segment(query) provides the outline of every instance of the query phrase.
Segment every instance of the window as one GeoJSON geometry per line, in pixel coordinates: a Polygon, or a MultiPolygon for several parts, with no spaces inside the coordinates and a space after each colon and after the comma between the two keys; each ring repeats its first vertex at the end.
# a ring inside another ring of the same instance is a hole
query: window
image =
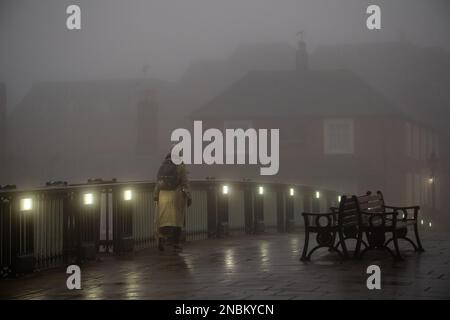
{"type": "Polygon", "coordinates": [[[414,159],[419,159],[420,155],[420,128],[414,125],[412,128],[412,155],[414,159]]]}
{"type": "Polygon", "coordinates": [[[439,136],[437,134],[433,134],[433,146],[432,148],[436,156],[439,157],[440,153],[440,149],[439,136]]]}
{"type": "Polygon", "coordinates": [[[324,121],[324,154],[354,154],[354,124],[352,119],[328,119],[324,121]]]}
{"type": "Polygon", "coordinates": [[[414,205],[413,182],[413,176],[412,174],[408,172],[406,175],[406,201],[407,205],[414,205]]]}
{"type": "Polygon", "coordinates": [[[412,128],[411,124],[407,122],[405,125],[405,149],[406,155],[411,157],[412,155],[412,128]]]}
{"type": "Polygon", "coordinates": [[[420,159],[423,160],[427,160],[427,134],[426,130],[422,128],[420,131],[420,159]]]}
{"type": "Polygon", "coordinates": [[[422,180],[421,182],[421,178],[420,174],[416,174],[418,173],[414,174],[414,193],[413,200],[415,204],[420,204],[421,202],[421,186],[423,182],[422,180]]]}

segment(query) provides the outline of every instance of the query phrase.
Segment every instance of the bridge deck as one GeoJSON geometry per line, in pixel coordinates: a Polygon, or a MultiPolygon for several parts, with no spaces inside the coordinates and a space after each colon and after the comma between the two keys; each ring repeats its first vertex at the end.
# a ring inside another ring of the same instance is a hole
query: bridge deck
{"type": "Polygon", "coordinates": [[[353,298],[360,299],[377,298],[398,299],[421,298],[450,299],[450,236],[446,233],[423,234],[425,251],[422,255],[406,250],[406,260],[395,264],[386,253],[371,252],[361,261],[350,260],[342,262],[336,255],[325,250],[314,255],[312,262],[305,264],[298,260],[303,243],[303,234],[266,234],[254,236],[237,236],[219,240],[209,240],[186,243],[184,253],[160,255],[156,249],[148,249],[126,256],[103,256],[97,261],[82,266],[82,290],[69,291],[66,286],[65,268],[54,269],[15,279],[0,280],[0,299],[9,299],[278,299],[336,299],[353,298]],[[379,264],[382,272],[382,290],[369,291],[366,287],[366,267],[371,264],[379,264]]]}

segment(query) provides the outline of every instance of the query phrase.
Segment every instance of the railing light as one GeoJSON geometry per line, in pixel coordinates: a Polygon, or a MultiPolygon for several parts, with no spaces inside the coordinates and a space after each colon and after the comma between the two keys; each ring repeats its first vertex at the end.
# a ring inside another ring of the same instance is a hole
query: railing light
{"type": "Polygon", "coordinates": [[[295,192],[294,188],[290,188],[289,192],[290,196],[294,196],[295,192]]]}
{"type": "Polygon", "coordinates": [[[318,191],[316,191],[315,195],[316,199],[319,199],[320,197],[320,192],[318,191]]]}
{"type": "Polygon", "coordinates": [[[85,195],[84,193],[83,201],[84,205],[93,205],[94,201],[94,197],[92,193],[86,193],[85,195]]]}
{"type": "Polygon", "coordinates": [[[258,193],[261,195],[265,194],[264,193],[264,188],[261,186],[259,186],[259,187],[258,191],[259,189],[258,193]]]}
{"type": "Polygon", "coordinates": [[[222,193],[225,195],[229,193],[229,187],[227,185],[223,185],[222,189],[222,193]]]}
{"type": "Polygon", "coordinates": [[[30,198],[24,198],[20,200],[20,211],[26,212],[27,211],[31,211],[33,208],[33,200],[30,198]]]}
{"type": "Polygon", "coordinates": [[[124,193],[124,201],[131,201],[133,198],[133,194],[132,190],[125,190],[124,193]]]}

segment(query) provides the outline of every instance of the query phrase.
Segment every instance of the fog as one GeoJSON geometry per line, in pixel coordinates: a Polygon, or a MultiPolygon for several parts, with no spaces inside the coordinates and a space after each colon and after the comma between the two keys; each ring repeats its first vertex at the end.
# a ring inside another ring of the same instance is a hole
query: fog
{"type": "Polygon", "coordinates": [[[33,83],[48,80],[96,79],[115,78],[135,78],[140,76],[143,65],[149,65],[148,75],[154,78],[176,81],[193,61],[200,59],[218,59],[227,58],[239,44],[261,42],[282,42],[295,44],[297,31],[304,30],[309,50],[323,44],[396,40],[402,33],[414,43],[426,46],[450,47],[448,39],[450,4],[444,0],[423,1],[419,0],[388,1],[334,0],[177,0],[131,0],[126,2],[117,0],[74,1],[48,0],[40,1],[0,0],[0,40],[2,44],[0,54],[0,79],[6,83],[8,88],[8,107],[13,109],[33,83]],[[370,3],[380,4],[382,11],[382,30],[371,32],[365,28],[365,10],[370,3]],[[66,29],[66,7],[71,4],[79,4],[82,11],[82,31],[71,32],[66,29]]]}
{"type": "Polygon", "coordinates": [[[450,2],[445,0],[422,1],[416,0],[378,1],[344,0],[146,0],[34,1],[0,0],[0,185],[17,184],[20,188],[41,186],[47,181],[85,182],[90,178],[129,180],[153,180],[162,158],[169,149],[171,132],[177,128],[192,129],[193,120],[202,120],[205,128],[280,128],[279,154],[280,170],[272,177],[260,177],[259,166],[194,165],[189,168],[193,180],[206,178],[269,180],[324,187],[348,194],[380,189],[400,203],[428,205],[435,213],[445,207],[450,181],[448,145],[450,130],[448,125],[450,100],[450,2]],[[381,7],[381,31],[366,28],[367,8],[372,3],[381,7]],[[81,7],[81,30],[68,30],[66,9],[71,3],[81,7]]]}

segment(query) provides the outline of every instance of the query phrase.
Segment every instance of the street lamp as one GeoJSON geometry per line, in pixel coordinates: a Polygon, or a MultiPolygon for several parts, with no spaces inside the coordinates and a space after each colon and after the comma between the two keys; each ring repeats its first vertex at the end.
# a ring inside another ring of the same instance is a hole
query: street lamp
{"type": "Polygon", "coordinates": [[[294,196],[295,192],[294,188],[290,188],[289,192],[290,196],[294,196]]]}
{"type": "Polygon", "coordinates": [[[222,189],[222,193],[225,195],[229,193],[229,187],[227,185],[223,185],[222,189]]]}
{"type": "Polygon", "coordinates": [[[31,211],[33,208],[33,200],[30,198],[24,198],[20,200],[20,211],[25,212],[31,211]]]}
{"type": "Polygon", "coordinates": [[[259,186],[258,191],[259,194],[262,195],[264,194],[264,188],[261,186],[259,186]]]}
{"type": "Polygon", "coordinates": [[[83,201],[84,205],[93,205],[94,201],[94,197],[92,193],[85,193],[83,197],[83,201]]]}
{"type": "Polygon", "coordinates": [[[319,199],[320,197],[320,192],[318,191],[316,191],[315,195],[316,199],[319,199]]]}
{"type": "Polygon", "coordinates": [[[132,190],[125,190],[123,194],[124,200],[125,201],[131,201],[133,198],[133,194],[132,190]]]}

